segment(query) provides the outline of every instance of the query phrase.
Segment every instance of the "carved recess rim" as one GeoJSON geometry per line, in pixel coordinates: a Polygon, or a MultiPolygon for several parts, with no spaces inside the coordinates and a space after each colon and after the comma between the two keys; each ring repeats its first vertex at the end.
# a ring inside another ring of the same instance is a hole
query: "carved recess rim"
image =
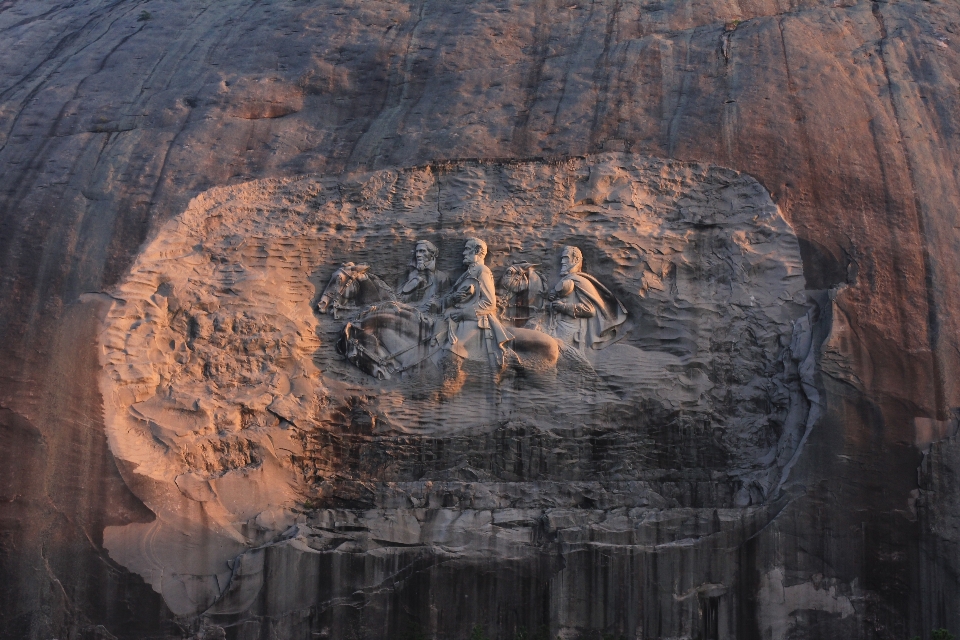
{"type": "MultiPolygon", "coordinates": [[[[335,269],[346,260],[371,263],[384,279],[403,277],[416,239],[427,238],[440,247],[444,268],[456,272],[463,239],[478,235],[490,245],[488,263],[498,277],[506,265],[521,259],[547,265],[564,244],[582,247],[586,266],[624,302],[633,324],[599,388],[579,389],[586,401],[559,405],[588,416],[600,404],[616,417],[633,408],[685,417],[621,445],[656,448],[658,435],[672,424],[695,431],[712,453],[734,462],[705,462],[706,476],[731,484],[730,506],[763,503],[781,483],[817,413],[803,276],[795,234],[761,185],[747,175],[725,168],[616,153],[556,160],[455,161],[348,176],[268,179],[210,190],[194,199],[184,213],[162,226],[144,248],[124,281],[116,287],[101,336],[101,385],[109,445],[134,490],[164,523],[186,532],[200,525],[242,545],[260,543],[286,528],[316,491],[316,478],[304,472],[304,460],[331,478],[342,474],[332,459],[311,460],[312,433],[371,439],[381,428],[383,437],[456,438],[466,428],[482,432],[511,424],[544,431],[557,427],[561,440],[577,438],[577,428],[537,422],[536,411],[504,416],[481,405],[475,425],[466,410],[490,392],[486,384],[434,410],[402,381],[376,382],[341,360],[332,345],[342,324],[316,312],[317,297],[335,269]],[[351,411],[367,412],[361,425],[341,419],[351,411]],[[775,406],[764,419],[763,403],[775,406]]],[[[655,477],[641,462],[576,481],[644,482],[655,477]]],[[[469,469],[480,481],[503,482],[483,469],[469,469]]],[[[543,386],[544,398],[556,397],[557,386],[543,386]]],[[[403,484],[402,474],[385,480],[403,484]]]]}

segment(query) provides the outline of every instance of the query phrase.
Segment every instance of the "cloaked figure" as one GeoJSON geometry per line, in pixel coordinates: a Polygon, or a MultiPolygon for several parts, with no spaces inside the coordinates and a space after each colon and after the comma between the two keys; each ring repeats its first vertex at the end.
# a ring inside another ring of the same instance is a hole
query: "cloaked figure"
{"type": "Polygon", "coordinates": [[[426,308],[433,301],[437,300],[449,287],[449,278],[446,272],[437,269],[436,264],[438,249],[432,242],[421,240],[416,243],[412,268],[406,279],[397,289],[398,298],[403,302],[426,308]]]}
{"type": "Polygon", "coordinates": [[[592,276],[582,272],[583,257],[579,247],[566,246],[561,250],[560,271],[561,279],[547,296],[550,301],[551,320],[549,329],[551,334],[564,342],[581,350],[590,349],[601,349],[621,338],[627,317],[627,311],[621,302],[603,285],[592,276]]]}

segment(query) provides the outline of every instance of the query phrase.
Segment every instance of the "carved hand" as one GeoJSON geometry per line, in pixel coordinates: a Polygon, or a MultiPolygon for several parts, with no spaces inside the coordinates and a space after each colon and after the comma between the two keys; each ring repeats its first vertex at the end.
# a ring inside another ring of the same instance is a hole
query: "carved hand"
{"type": "Polygon", "coordinates": [[[405,294],[409,294],[426,285],[425,278],[419,273],[411,278],[402,286],[401,293],[405,294]]]}
{"type": "Polygon", "coordinates": [[[593,317],[596,313],[592,305],[584,304],[572,304],[556,301],[551,304],[552,309],[556,312],[575,318],[582,318],[593,317]]]}
{"type": "Polygon", "coordinates": [[[574,284],[570,279],[564,280],[557,284],[555,288],[548,292],[547,297],[550,301],[560,298],[564,298],[572,294],[575,288],[574,284]]]}
{"type": "Polygon", "coordinates": [[[452,304],[456,304],[465,301],[475,294],[475,286],[471,284],[470,285],[464,286],[448,295],[449,303],[452,304]]]}

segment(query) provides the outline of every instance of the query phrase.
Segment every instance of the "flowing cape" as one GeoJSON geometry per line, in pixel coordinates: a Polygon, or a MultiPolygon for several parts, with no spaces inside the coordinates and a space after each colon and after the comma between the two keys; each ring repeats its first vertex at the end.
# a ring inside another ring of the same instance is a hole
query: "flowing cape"
{"type": "Polygon", "coordinates": [[[623,327],[627,318],[627,311],[623,305],[607,288],[591,275],[580,272],[568,274],[567,279],[572,281],[577,293],[591,302],[597,311],[596,315],[590,318],[582,318],[586,330],[581,339],[586,346],[596,349],[601,349],[622,337],[623,327]]]}

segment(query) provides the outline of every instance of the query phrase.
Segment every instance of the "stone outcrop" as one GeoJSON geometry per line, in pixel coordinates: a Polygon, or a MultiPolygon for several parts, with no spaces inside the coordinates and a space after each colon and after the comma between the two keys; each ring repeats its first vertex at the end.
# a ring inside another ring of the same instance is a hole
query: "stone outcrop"
{"type": "MultiPolygon", "coordinates": [[[[603,549],[613,557],[694,558],[717,543],[738,547],[772,518],[771,505],[821,410],[813,374],[812,327],[796,238],[763,188],[749,177],[725,169],[609,154],[554,162],[462,162],[334,179],[267,180],[206,191],[143,248],[129,275],[113,291],[101,338],[106,434],[129,486],[157,516],[156,522],[106,528],[104,543],[112,558],[144,577],[178,616],[255,618],[265,597],[275,619],[312,612],[310,622],[280,624],[285,636],[307,635],[326,619],[341,638],[350,623],[375,637],[383,621],[340,601],[356,590],[375,591],[386,581],[403,580],[422,562],[472,566],[557,559],[540,579],[569,586],[585,578],[563,566],[567,557],[603,549]],[[620,340],[599,350],[565,348],[556,364],[542,371],[519,367],[493,371],[466,363],[456,390],[430,384],[430,362],[381,381],[354,368],[334,348],[343,322],[315,307],[329,273],[349,258],[368,262],[390,279],[401,280],[415,239],[432,238],[441,267],[458,274],[455,257],[469,236],[486,236],[487,262],[496,274],[518,261],[537,264],[549,282],[556,279],[557,247],[574,241],[582,247],[588,267],[622,299],[630,324],[620,340]],[[320,566],[331,562],[376,565],[376,580],[364,574],[319,591],[311,586],[276,603],[271,595],[291,581],[290,565],[325,582],[320,566]]],[[[700,599],[685,596],[669,606],[628,572],[643,611],[665,607],[658,622],[635,611],[617,611],[606,627],[644,637],[658,633],[678,636],[701,625],[700,599]]],[[[580,594],[550,586],[554,608],[530,619],[565,636],[590,630],[593,621],[568,600],[580,594]]],[[[721,579],[708,568],[687,570],[683,592],[726,592],[737,580],[735,564],[724,564],[721,579]]],[[[469,620],[435,619],[429,626],[442,635],[469,634],[469,620]]],[[[427,625],[427,594],[393,625],[427,625]]],[[[729,597],[717,624],[725,636],[736,633],[737,617],[729,597]]],[[[503,604],[514,615],[534,615],[527,603],[503,604]]],[[[391,599],[368,606],[390,612],[391,599]]]]}
{"type": "MultiPolygon", "coordinates": [[[[960,585],[943,556],[954,550],[955,458],[950,449],[959,405],[956,217],[960,196],[956,179],[960,9],[947,1],[753,3],[635,2],[171,2],[7,2],[0,11],[0,315],[0,434],[2,457],[0,632],[11,638],[183,636],[201,632],[196,619],[178,618],[152,586],[152,574],[131,572],[104,548],[104,531],[155,526],[161,490],[111,454],[105,418],[114,400],[100,396],[100,331],[114,301],[104,296],[124,280],[143,250],[203,191],[257,180],[422,166],[457,158],[566,158],[610,151],[727,167],[753,177],[766,189],[795,233],[811,302],[811,337],[819,368],[815,376],[822,412],[781,488],[763,500],[759,519],[733,526],[718,506],[716,520],[640,526],[627,505],[619,525],[589,519],[515,528],[518,539],[535,529],[547,538],[564,529],[638,531],[631,544],[644,545],[649,530],[685,532],[670,551],[613,558],[601,546],[564,556],[565,572],[584,581],[552,585],[560,560],[552,555],[511,562],[464,563],[397,545],[382,565],[283,563],[286,554],[331,530],[367,553],[370,525],[336,527],[336,506],[332,529],[312,515],[262,555],[274,594],[250,605],[251,617],[226,611],[203,632],[255,636],[286,625],[319,634],[362,635],[362,625],[281,613],[319,599],[280,579],[301,570],[340,586],[337,603],[403,633],[407,613],[427,629],[484,627],[505,637],[519,629],[582,627],[589,633],[705,634],[704,620],[735,620],[737,637],[905,638],[939,627],[960,630],[960,585]],[[686,554],[684,541],[710,530],[716,553],[686,554]],[[681,583],[690,566],[717,568],[707,582],[681,583]],[[502,602],[523,603],[528,618],[511,620],[502,602]],[[636,605],[640,594],[659,590],[659,604],[636,605]],[[380,570],[386,565],[414,567],[409,575],[380,570]]],[[[260,453],[238,446],[222,451],[229,464],[243,466],[260,453]]],[[[572,482],[563,480],[559,492],[615,508],[572,482]]],[[[230,577],[223,573],[190,586],[190,594],[210,593],[230,577]]],[[[194,566],[193,545],[176,543],[186,568],[194,566]]],[[[203,483],[182,480],[183,491],[203,498],[203,483]]],[[[258,572],[254,557],[230,572],[258,572]]]]}

